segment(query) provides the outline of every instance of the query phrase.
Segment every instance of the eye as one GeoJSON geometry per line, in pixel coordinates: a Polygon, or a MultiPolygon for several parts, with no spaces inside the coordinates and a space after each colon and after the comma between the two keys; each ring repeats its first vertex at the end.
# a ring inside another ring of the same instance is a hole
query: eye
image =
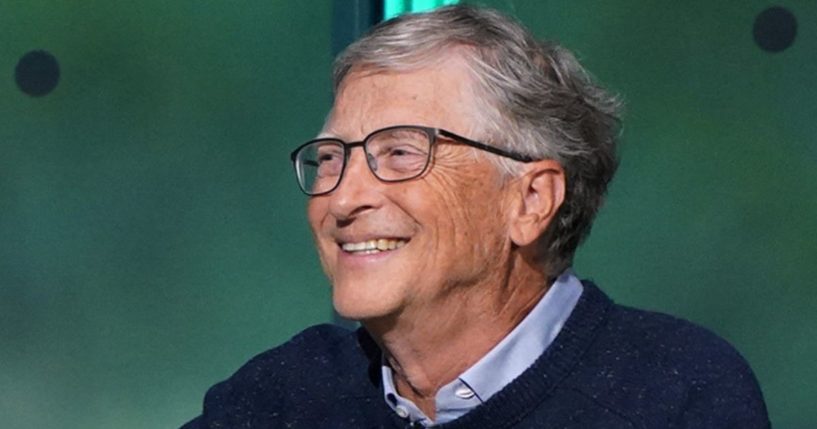
{"type": "Polygon", "coordinates": [[[320,164],[336,162],[340,160],[342,156],[342,152],[339,148],[335,147],[322,147],[317,150],[316,159],[317,163],[320,164]]]}
{"type": "Polygon", "coordinates": [[[329,177],[339,175],[341,171],[344,161],[344,154],[342,146],[332,143],[319,144],[312,148],[311,155],[303,163],[316,169],[317,177],[329,177]]]}
{"type": "Polygon", "coordinates": [[[387,155],[391,157],[416,156],[416,155],[425,156],[417,148],[410,145],[401,145],[387,148],[387,155]]]}
{"type": "Polygon", "coordinates": [[[337,154],[333,153],[320,153],[318,157],[318,162],[320,163],[329,162],[335,160],[337,156],[337,154]]]}

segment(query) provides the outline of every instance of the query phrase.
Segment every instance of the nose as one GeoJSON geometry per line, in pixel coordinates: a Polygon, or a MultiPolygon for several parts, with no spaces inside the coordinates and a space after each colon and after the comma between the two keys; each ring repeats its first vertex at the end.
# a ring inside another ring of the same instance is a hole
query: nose
{"type": "Polygon", "coordinates": [[[329,199],[329,209],[332,216],[339,220],[348,220],[377,208],[382,204],[381,182],[374,176],[372,170],[377,168],[368,157],[361,148],[354,148],[350,152],[341,181],[333,192],[327,195],[329,199]]]}

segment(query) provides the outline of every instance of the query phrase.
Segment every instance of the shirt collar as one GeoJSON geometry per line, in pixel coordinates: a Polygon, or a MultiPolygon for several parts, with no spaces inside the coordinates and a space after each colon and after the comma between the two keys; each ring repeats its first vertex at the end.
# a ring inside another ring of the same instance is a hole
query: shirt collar
{"type": "MultiPolygon", "coordinates": [[[[514,329],[483,357],[456,379],[442,387],[436,395],[436,419],[433,424],[441,424],[456,419],[487,400],[524,372],[544,352],[557,336],[581,296],[583,288],[580,281],[570,269],[569,269],[558,277],[544,296],[531,311],[514,329]]],[[[387,404],[401,417],[430,426],[432,421],[411,401],[400,396],[397,392],[393,382],[393,372],[384,360],[381,368],[385,399],[387,404]]]]}

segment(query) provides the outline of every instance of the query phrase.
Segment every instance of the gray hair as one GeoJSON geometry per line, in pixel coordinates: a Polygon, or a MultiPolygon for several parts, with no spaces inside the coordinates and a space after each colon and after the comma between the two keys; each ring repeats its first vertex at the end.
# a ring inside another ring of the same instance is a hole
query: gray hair
{"type": "MultiPolygon", "coordinates": [[[[540,159],[554,159],[565,169],[567,183],[565,200],[548,229],[539,240],[541,258],[550,275],[554,276],[570,266],[578,245],[589,234],[593,220],[602,203],[617,166],[616,141],[618,134],[620,101],[597,85],[571,52],[553,42],[539,42],[519,23],[493,10],[464,5],[457,5],[437,9],[428,13],[403,15],[380,24],[349,47],[335,60],[333,74],[335,92],[352,69],[364,68],[373,70],[408,71],[439,64],[454,50],[465,58],[473,74],[472,85],[482,137],[494,144],[540,159]]],[[[521,164],[505,158],[490,157],[507,177],[517,174],[521,164]]]]}

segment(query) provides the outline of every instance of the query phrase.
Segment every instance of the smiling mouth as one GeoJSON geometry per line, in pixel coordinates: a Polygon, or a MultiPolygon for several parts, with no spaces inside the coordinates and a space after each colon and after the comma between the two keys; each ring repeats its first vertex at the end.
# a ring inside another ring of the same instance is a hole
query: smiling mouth
{"type": "Polygon", "coordinates": [[[366,255],[399,249],[405,245],[408,241],[403,239],[390,239],[382,238],[380,239],[376,239],[353,243],[340,243],[340,246],[344,252],[361,255],[366,255]]]}

